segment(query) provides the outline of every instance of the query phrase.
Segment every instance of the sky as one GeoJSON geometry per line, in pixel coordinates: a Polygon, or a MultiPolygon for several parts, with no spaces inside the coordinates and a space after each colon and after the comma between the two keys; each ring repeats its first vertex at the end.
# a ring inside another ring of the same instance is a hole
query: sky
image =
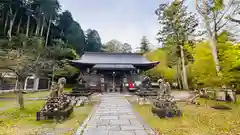
{"type": "MultiPolygon", "coordinates": [[[[80,24],[83,30],[87,30],[89,28],[94,29],[98,31],[100,36],[103,43],[105,43],[113,39],[117,40],[124,43],[128,43],[135,49],[140,46],[140,41],[142,36],[146,36],[154,48],[161,46],[157,42],[156,35],[160,27],[157,20],[157,17],[154,12],[157,8],[159,4],[166,3],[170,2],[172,0],[58,0],[62,6],[62,10],[69,10],[72,14],[73,18],[80,24]]],[[[188,5],[190,10],[194,8],[194,0],[187,0],[186,4],[188,5]]]]}

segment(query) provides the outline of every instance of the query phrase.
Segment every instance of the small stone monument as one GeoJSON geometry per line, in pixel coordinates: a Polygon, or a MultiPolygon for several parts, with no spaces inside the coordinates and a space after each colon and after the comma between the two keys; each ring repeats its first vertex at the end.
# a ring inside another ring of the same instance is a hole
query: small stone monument
{"type": "Polygon", "coordinates": [[[156,115],[161,118],[172,117],[181,116],[182,114],[180,110],[178,108],[176,104],[176,103],[171,95],[171,88],[169,84],[163,80],[163,81],[160,82],[160,91],[159,89],[158,94],[156,100],[154,101],[152,109],[152,113],[156,115]]]}
{"type": "Polygon", "coordinates": [[[221,101],[236,102],[236,92],[234,90],[226,88],[222,88],[224,89],[218,90],[216,92],[216,100],[221,101]]]}

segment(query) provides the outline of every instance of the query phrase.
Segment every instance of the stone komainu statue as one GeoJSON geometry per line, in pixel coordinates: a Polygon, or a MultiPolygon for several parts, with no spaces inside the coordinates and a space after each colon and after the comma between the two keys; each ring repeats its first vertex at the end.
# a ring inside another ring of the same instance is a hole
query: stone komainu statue
{"type": "Polygon", "coordinates": [[[171,87],[169,83],[170,82],[167,82],[162,79],[158,81],[159,85],[158,98],[170,98],[171,96],[171,87]]]}
{"type": "Polygon", "coordinates": [[[146,76],[145,76],[141,82],[142,83],[142,87],[147,88],[151,87],[151,81],[150,77],[146,76]]]}
{"type": "Polygon", "coordinates": [[[166,82],[165,85],[165,92],[167,95],[171,95],[171,87],[169,82],[166,82]]]}
{"type": "Polygon", "coordinates": [[[53,84],[51,89],[50,94],[49,96],[52,97],[57,97],[61,95],[64,89],[64,85],[66,84],[66,80],[63,76],[61,79],[60,77],[57,84],[53,84]]]}

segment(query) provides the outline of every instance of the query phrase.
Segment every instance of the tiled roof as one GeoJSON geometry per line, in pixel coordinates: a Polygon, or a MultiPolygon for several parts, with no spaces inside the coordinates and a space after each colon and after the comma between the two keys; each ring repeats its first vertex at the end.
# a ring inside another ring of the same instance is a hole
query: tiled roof
{"type": "Polygon", "coordinates": [[[115,53],[97,52],[96,53],[90,52],[85,52],[81,58],[80,60],[74,60],[71,62],[77,63],[102,64],[144,64],[153,63],[149,61],[141,54],[137,53],[115,53]]]}

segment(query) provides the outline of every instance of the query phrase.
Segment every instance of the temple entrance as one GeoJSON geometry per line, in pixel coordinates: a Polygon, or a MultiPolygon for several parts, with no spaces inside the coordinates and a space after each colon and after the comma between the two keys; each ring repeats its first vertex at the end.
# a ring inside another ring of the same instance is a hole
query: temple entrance
{"type": "Polygon", "coordinates": [[[121,84],[121,75],[115,72],[110,72],[106,73],[105,71],[104,78],[105,82],[105,86],[106,88],[104,92],[120,92],[121,84]]]}

